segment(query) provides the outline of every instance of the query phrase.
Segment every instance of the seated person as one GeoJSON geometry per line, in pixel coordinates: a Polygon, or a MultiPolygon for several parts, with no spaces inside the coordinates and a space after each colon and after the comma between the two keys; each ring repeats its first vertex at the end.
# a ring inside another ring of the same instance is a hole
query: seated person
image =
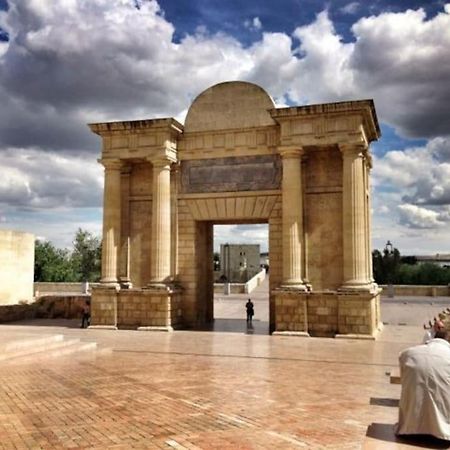
{"type": "Polygon", "coordinates": [[[399,357],[402,388],[399,409],[399,421],[396,432],[400,435],[419,434],[428,434],[444,440],[450,440],[450,343],[448,342],[449,334],[447,330],[440,330],[435,332],[435,337],[425,344],[412,347],[402,351],[399,357]]]}

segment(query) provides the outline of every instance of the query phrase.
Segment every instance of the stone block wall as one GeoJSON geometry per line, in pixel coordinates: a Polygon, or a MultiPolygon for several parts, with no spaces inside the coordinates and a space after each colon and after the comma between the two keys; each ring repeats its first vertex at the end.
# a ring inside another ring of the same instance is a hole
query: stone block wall
{"type": "Polygon", "coordinates": [[[31,302],[33,299],[34,257],[34,234],[26,233],[8,230],[0,230],[0,305],[8,305],[17,304],[20,302],[31,302]]]}
{"type": "Polygon", "coordinates": [[[127,328],[150,327],[176,327],[180,325],[182,316],[181,303],[181,297],[179,293],[172,293],[152,291],[145,289],[120,290],[117,301],[117,308],[118,326],[127,328]]]}
{"type": "Polygon", "coordinates": [[[275,295],[275,325],[276,331],[303,332],[308,332],[307,313],[307,300],[306,296],[299,296],[293,293],[285,292],[287,293],[280,293],[275,295]]]}
{"type": "Polygon", "coordinates": [[[338,331],[338,300],[336,294],[332,292],[312,292],[307,296],[308,300],[308,330],[312,336],[334,336],[338,331]]]}
{"type": "Polygon", "coordinates": [[[339,334],[372,334],[376,312],[376,305],[377,297],[370,298],[367,296],[355,294],[351,295],[339,296],[339,319],[339,334]]]}
{"type": "Polygon", "coordinates": [[[114,288],[100,287],[92,289],[91,314],[91,326],[117,326],[117,290],[114,288]]]}
{"type": "Polygon", "coordinates": [[[307,332],[312,336],[325,336],[332,337],[338,335],[357,335],[369,337],[376,334],[380,325],[380,293],[357,292],[302,292],[279,289],[274,292],[276,308],[275,314],[276,332],[307,332]]]}

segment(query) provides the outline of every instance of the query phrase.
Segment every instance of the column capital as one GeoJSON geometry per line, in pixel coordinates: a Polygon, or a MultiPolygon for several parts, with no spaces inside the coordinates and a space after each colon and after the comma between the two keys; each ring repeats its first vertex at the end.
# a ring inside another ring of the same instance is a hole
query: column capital
{"type": "Polygon", "coordinates": [[[177,154],[176,150],[170,147],[163,147],[157,153],[147,157],[147,161],[148,161],[154,166],[161,167],[175,163],[178,161],[177,154]]]}
{"type": "Polygon", "coordinates": [[[103,165],[106,170],[120,170],[123,166],[124,164],[122,160],[118,159],[99,159],[98,162],[103,165]]]}
{"type": "Polygon", "coordinates": [[[278,149],[278,153],[281,155],[282,159],[292,158],[301,159],[305,152],[303,147],[299,146],[279,146],[278,149]]]}
{"type": "Polygon", "coordinates": [[[358,156],[362,157],[363,156],[367,153],[368,147],[367,145],[359,143],[344,143],[342,144],[338,144],[339,148],[339,149],[344,157],[347,156],[354,156],[352,157],[358,156]]]}

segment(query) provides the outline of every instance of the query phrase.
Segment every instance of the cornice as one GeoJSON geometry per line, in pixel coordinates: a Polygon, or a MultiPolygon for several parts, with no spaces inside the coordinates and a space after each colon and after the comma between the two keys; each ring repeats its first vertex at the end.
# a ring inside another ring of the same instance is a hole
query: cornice
{"type": "Polygon", "coordinates": [[[151,129],[160,131],[165,129],[178,134],[182,133],[184,129],[183,125],[173,118],[162,118],[158,119],[151,119],[128,121],[124,121],[100,123],[93,123],[88,125],[92,132],[101,136],[108,135],[119,132],[120,133],[130,133],[146,131],[151,129]]]}

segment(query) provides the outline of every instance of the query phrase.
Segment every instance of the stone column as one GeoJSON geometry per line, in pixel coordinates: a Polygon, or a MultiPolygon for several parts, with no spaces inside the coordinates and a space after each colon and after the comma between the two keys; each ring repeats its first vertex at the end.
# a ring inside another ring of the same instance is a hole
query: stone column
{"type": "Polygon", "coordinates": [[[370,175],[370,171],[372,167],[372,161],[370,155],[366,155],[365,162],[365,182],[366,194],[365,198],[366,214],[367,243],[367,257],[368,275],[369,279],[373,284],[374,280],[373,276],[372,253],[372,244],[371,221],[371,208],[370,175]]]}
{"type": "Polygon", "coordinates": [[[177,279],[179,270],[178,269],[178,245],[179,241],[178,226],[178,198],[177,200],[178,193],[180,170],[180,166],[179,162],[172,165],[171,170],[171,229],[172,227],[171,233],[172,237],[171,246],[171,274],[175,281],[179,281],[177,279]]]}
{"type": "Polygon", "coordinates": [[[120,247],[121,223],[121,172],[122,162],[119,160],[109,160],[105,159],[100,161],[105,168],[104,189],[103,220],[102,264],[102,274],[101,283],[108,285],[116,285],[118,281],[118,263],[120,247]]]}
{"type": "Polygon", "coordinates": [[[296,288],[302,290],[306,290],[302,277],[303,273],[302,268],[304,249],[303,210],[303,198],[301,162],[303,152],[303,148],[281,148],[280,152],[282,159],[282,233],[283,277],[282,286],[296,288]]]}
{"type": "Polygon", "coordinates": [[[365,147],[361,145],[346,145],[339,145],[343,158],[343,284],[342,289],[359,290],[366,290],[370,288],[371,284],[369,273],[369,265],[367,260],[369,244],[366,198],[367,191],[366,187],[364,170],[365,160],[364,155],[365,147]]]}
{"type": "Polygon", "coordinates": [[[167,283],[171,278],[171,194],[170,174],[172,161],[165,158],[152,160],[153,168],[152,212],[152,235],[151,258],[151,265],[150,269],[151,275],[150,284],[154,285],[167,283]]]}
{"type": "Polygon", "coordinates": [[[130,180],[132,167],[128,165],[123,168],[121,177],[122,185],[121,189],[122,193],[122,203],[121,236],[120,266],[119,277],[120,284],[122,288],[131,288],[132,284],[130,278],[130,180]]]}

